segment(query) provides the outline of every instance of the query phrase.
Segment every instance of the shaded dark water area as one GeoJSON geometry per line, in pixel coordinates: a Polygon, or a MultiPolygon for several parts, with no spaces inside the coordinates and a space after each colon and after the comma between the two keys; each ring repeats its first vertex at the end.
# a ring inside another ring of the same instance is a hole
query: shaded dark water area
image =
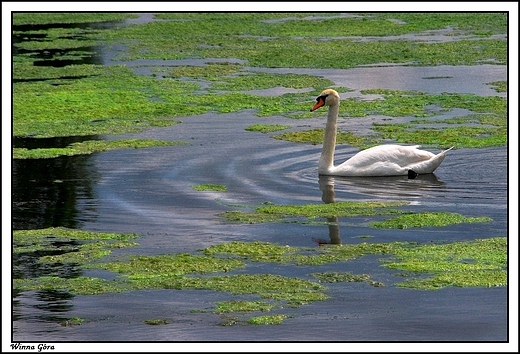
{"type": "Polygon", "coordinates": [[[50,159],[22,160],[13,160],[12,167],[12,226],[14,230],[33,229],[62,226],[72,228],[80,228],[83,220],[87,218],[95,217],[95,204],[93,204],[93,186],[96,182],[97,175],[88,155],[73,157],[66,156],[50,159]]]}

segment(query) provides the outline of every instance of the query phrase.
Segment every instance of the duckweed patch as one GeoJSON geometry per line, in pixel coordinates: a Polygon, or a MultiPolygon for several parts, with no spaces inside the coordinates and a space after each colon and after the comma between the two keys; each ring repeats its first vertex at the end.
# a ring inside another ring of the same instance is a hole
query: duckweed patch
{"type": "Polygon", "coordinates": [[[137,234],[129,233],[125,234],[84,231],[60,227],[56,228],[51,228],[31,230],[17,230],[13,231],[13,254],[38,252],[45,253],[49,253],[58,252],[63,254],[48,256],[41,256],[40,262],[50,263],[54,262],[67,263],[71,262],[84,264],[101,258],[111,253],[111,249],[120,248],[133,247],[137,245],[133,240],[137,238],[137,234]]]}
{"type": "Polygon", "coordinates": [[[497,81],[495,82],[488,83],[495,89],[496,92],[507,92],[508,90],[508,82],[506,81],[497,81]]]}
{"type": "Polygon", "coordinates": [[[77,317],[73,317],[71,318],[60,322],[60,326],[61,325],[65,327],[72,326],[77,326],[82,324],[86,321],[82,318],[77,317]]]}
{"type": "Polygon", "coordinates": [[[412,65],[476,65],[489,62],[503,64],[507,63],[507,39],[487,38],[493,34],[506,34],[507,16],[503,14],[459,14],[439,14],[430,18],[424,14],[413,14],[391,13],[392,19],[401,21],[405,24],[398,24],[383,14],[365,14],[362,18],[337,16],[337,14],[319,14],[331,18],[316,21],[301,20],[309,14],[266,14],[181,14],[166,13],[157,16],[168,21],[158,21],[104,33],[105,40],[122,42],[129,46],[129,51],[120,55],[122,60],[145,59],[232,58],[248,61],[248,65],[266,67],[293,67],[348,68],[364,64],[381,63],[408,63],[412,65]],[[360,41],[371,34],[382,39],[389,35],[401,35],[449,27],[456,28],[468,35],[478,33],[479,38],[469,40],[464,36],[452,38],[457,40],[430,43],[419,40],[394,40],[360,41]],[[298,20],[276,21],[285,18],[299,18],[298,20]]]}
{"type": "Polygon", "coordinates": [[[450,225],[465,223],[483,223],[492,221],[492,219],[488,217],[466,217],[458,213],[440,212],[424,212],[422,213],[417,213],[402,215],[396,217],[388,220],[377,222],[373,222],[369,225],[376,228],[399,229],[430,227],[442,227],[450,225]]]}
{"type": "Polygon", "coordinates": [[[290,205],[268,205],[256,207],[254,212],[230,211],[218,214],[230,222],[252,223],[271,222],[278,222],[291,217],[301,217],[309,219],[337,217],[370,216],[380,215],[399,214],[401,211],[389,208],[401,206],[408,204],[407,202],[382,202],[378,201],[360,202],[347,201],[343,202],[324,204],[290,205]]]}
{"type": "Polygon", "coordinates": [[[269,311],[275,307],[274,304],[263,301],[255,301],[233,300],[228,301],[220,302],[216,303],[215,313],[221,313],[240,312],[269,311]]]}
{"type": "Polygon", "coordinates": [[[192,188],[193,190],[198,191],[212,191],[223,192],[227,191],[227,187],[223,185],[209,184],[201,184],[199,185],[193,185],[192,188]]]}
{"type": "Polygon", "coordinates": [[[197,273],[202,274],[216,272],[226,272],[246,266],[242,261],[234,259],[222,259],[198,255],[182,254],[174,255],[146,256],[132,256],[128,260],[106,263],[99,266],[105,269],[127,275],[129,278],[137,281],[149,277],[157,277],[157,279],[163,278],[167,281],[171,278],[173,278],[191,273],[197,273]]]}
{"type": "MultiPolygon", "coordinates": [[[[168,13],[155,16],[165,20],[116,28],[50,28],[26,33],[44,36],[46,40],[31,40],[30,36],[14,45],[21,50],[13,58],[14,89],[13,104],[14,109],[13,132],[15,136],[47,137],[104,134],[120,134],[173,124],[172,117],[197,115],[212,111],[221,113],[234,112],[244,109],[256,109],[258,116],[282,115],[291,118],[305,118],[317,116],[308,112],[308,101],[324,87],[334,86],[331,81],[311,75],[266,73],[247,69],[247,67],[345,68],[374,63],[406,63],[410,65],[477,65],[482,63],[507,64],[507,39],[493,39],[492,35],[507,35],[507,17],[503,14],[411,14],[407,13],[365,14],[355,18],[322,13],[319,20],[308,19],[308,14],[249,13],[213,14],[168,13]],[[126,45],[130,49],[118,59],[181,59],[206,58],[210,63],[202,66],[183,66],[157,70],[167,70],[167,77],[137,75],[128,67],[84,64],[57,67],[36,65],[38,51],[61,49],[52,55],[53,60],[79,59],[96,54],[86,47],[100,42],[126,45]],[[276,87],[315,90],[307,93],[286,94],[280,97],[261,97],[236,91],[266,89],[276,87]],[[427,43],[420,38],[421,31],[442,30],[456,27],[450,41],[427,43]],[[419,39],[388,40],[385,36],[417,34],[419,39]],[[243,61],[245,65],[228,62],[212,63],[212,58],[243,61]],[[378,36],[379,41],[361,40],[371,35],[378,36]],[[469,35],[478,37],[467,40],[469,35]]],[[[458,107],[502,116],[503,123],[496,129],[483,126],[480,130],[468,131],[458,127],[448,132],[432,129],[413,132],[380,126],[374,128],[376,134],[367,138],[340,132],[338,142],[365,148],[383,139],[393,139],[401,142],[464,147],[501,146],[506,143],[505,100],[494,97],[472,97],[468,95],[429,95],[385,90],[380,92],[384,99],[368,101],[348,98],[342,102],[341,115],[361,117],[377,113],[391,117],[414,115],[429,116],[424,107],[435,103],[445,109],[458,107]]],[[[17,13],[13,18],[15,25],[34,24],[104,22],[134,18],[134,14],[17,13]]],[[[275,138],[285,140],[318,143],[322,142],[321,131],[284,134],[275,138]]],[[[45,157],[45,152],[16,150],[17,156],[45,157]]],[[[506,90],[507,82],[492,83],[500,93],[506,90]]],[[[71,154],[67,149],[56,154],[71,154]]],[[[15,30],[17,35],[25,34],[15,30]]]]}
{"type": "Polygon", "coordinates": [[[276,262],[283,263],[292,259],[297,253],[297,249],[287,246],[264,242],[246,242],[232,241],[234,242],[220,244],[213,246],[211,246],[203,250],[204,254],[211,256],[217,256],[223,254],[228,255],[233,255],[247,259],[256,262],[276,262]]]}
{"type": "Polygon", "coordinates": [[[282,323],[288,316],[286,315],[279,314],[277,315],[271,315],[259,316],[253,317],[248,320],[248,323],[254,325],[277,325],[282,323]]]}
{"type": "Polygon", "coordinates": [[[277,124],[273,125],[261,124],[254,124],[244,129],[247,131],[259,132],[264,133],[268,133],[283,130],[290,128],[290,126],[288,125],[283,125],[277,124]]]}
{"type": "MultiPolygon", "coordinates": [[[[312,130],[304,131],[290,132],[274,136],[273,138],[280,140],[303,143],[310,143],[314,145],[318,144],[322,144],[324,140],[324,129],[314,129],[312,130]]],[[[338,131],[336,137],[336,144],[347,144],[360,147],[366,146],[374,143],[374,140],[370,138],[357,136],[351,132],[346,132],[338,131]]]]}
{"type": "Polygon", "coordinates": [[[370,279],[370,275],[366,274],[355,275],[348,272],[325,272],[323,273],[312,273],[311,275],[318,279],[319,282],[324,283],[349,282],[365,282],[372,286],[381,287],[385,284],[370,279]]]}
{"type": "Polygon", "coordinates": [[[78,23],[101,22],[110,22],[121,21],[125,19],[136,18],[139,16],[135,14],[125,13],[29,13],[15,12],[13,15],[13,26],[26,25],[38,25],[54,23],[78,23]]]}
{"type": "Polygon", "coordinates": [[[466,287],[488,287],[507,286],[507,237],[496,237],[488,239],[478,239],[473,241],[434,245],[417,245],[413,247],[394,249],[395,260],[385,260],[384,267],[404,270],[418,274],[429,274],[429,277],[420,277],[409,279],[397,284],[398,287],[429,290],[433,290],[451,286],[466,287]]]}
{"type": "Polygon", "coordinates": [[[69,156],[91,154],[93,153],[118,149],[125,149],[132,148],[137,149],[144,148],[183,145],[188,144],[184,142],[179,142],[163,141],[148,139],[124,139],[120,140],[103,141],[95,140],[74,143],[65,148],[39,148],[35,149],[17,148],[13,148],[13,158],[18,159],[51,158],[59,156],[69,156]]]}
{"type": "Polygon", "coordinates": [[[13,279],[13,288],[23,291],[31,290],[60,291],[65,291],[72,294],[83,295],[93,295],[109,293],[118,293],[126,291],[135,290],[129,282],[121,279],[109,281],[101,278],[80,276],[75,278],[64,278],[56,276],[43,276],[33,279],[13,279]]]}
{"type": "MultiPolygon", "coordinates": [[[[18,290],[66,291],[72,294],[91,295],[145,289],[175,289],[208,290],[228,293],[237,298],[216,303],[213,312],[226,316],[221,325],[233,325],[244,322],[250,324],[279,324],[289,315],[255,316],[245,320],[233,315],[287,309],[328,299],[326,283],[364,282],[375,287],[385,286],[380,282],[373,280],[369,274],[353,274],[346,272],[315,272],[311,274],[319,282],[273,274],[214,274],[229,273],[247,267],[248,262],[280,263],[286,266],[315,266],[335,262],[344,262],[367,255],[382,255],[382,267],[404,271],[395,276],[407,277],[395,286],[406,288],[433,290],[448,286],[471,287],[507,286],[507,239],[503,237],[445,244],[423,244],[404,242],[332,245],[316,248],[293,247],[263,242],[233,242],[216,245],[201,250],[199,254],[182,254],[147,256],[128,256],[102,263],[98,257],[75,258],[66,254],[84,253],[81,242],[89,246],[101,240],[108,249],[109,244],[128,246],[135,234],[122,234],[100,233],[59,228],[16,231],[13,238],[15,252],[35,253],[41,265],[47,262],[76,262],[84,268],[109,270],[120,275],[111,280],[84,276],[80,273],[71,277],[45,275],[32,278],[18,278],[13,281],[14,288],[18,290]],[[62,249],[64,255],[50,256],[40,252],[47,249],[55,250],[57,245],[51,243],[58,240],[66,241],[77,240],[71,249],[62,249]],[[259,297],[259,299],[240,299],[242,295],[259,297]]],[[[150,325],[169,324],[169,320],[159,318],[143,321],[150,325]]],[[[65,325],[77,325],[83,321],[72,319],[65,325]]]]}
{"type": "Polygon", "coordinates": [[[284,87],[298,89],[327,87],[335,84],[331,81],[323,78],[309,75],[295,74],[276,74],[257,72],[252,73],[247,72],[231,77],[220,77],[217,82],[212,83],[211,90],[222,91],[244,91],[264,89],[275,87],[284,87]]]}

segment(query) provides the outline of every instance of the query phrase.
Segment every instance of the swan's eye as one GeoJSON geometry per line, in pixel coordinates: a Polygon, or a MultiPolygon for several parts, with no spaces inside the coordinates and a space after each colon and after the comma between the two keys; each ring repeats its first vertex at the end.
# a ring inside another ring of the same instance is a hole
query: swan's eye
{"type": "Polygon", "coordinates": [[[323,102],[324,102],[326,98],[328,95],[328,94],[326,95],[318,96],[316,99],[317,103],[318,102],[321,100],[323,100],[323,102]]]}

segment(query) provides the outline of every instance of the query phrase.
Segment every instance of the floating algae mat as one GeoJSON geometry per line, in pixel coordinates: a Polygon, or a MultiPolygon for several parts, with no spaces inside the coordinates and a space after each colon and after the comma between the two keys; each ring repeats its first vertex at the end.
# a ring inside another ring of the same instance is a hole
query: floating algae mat
{"type": "MultiPolygon", "coordinates": [[[[43,230],[15,231],[13,253],[26,260],[29,254],[34,258],[32,267],[56,264],[74,267],[80,270],[75,274],[62,275],[50,272],[37,277],[25,278],[22,270],[25,265],[15,262],[14,288],[20,291],[35,290],[67,291],[73,294],[88,295],[146,289],[202,289],[229,293],[235,300],[217,302],[212,312],[219,314],[233,314],[233,318],[222,325],[239,323],[260,324],[278,324],[288,317],[286,313],[245,318],[252,313],[275,311],[289,312],[291,307],[297,307],[316,301],[322,301],[329,298],[325,284],[359,282],[378,287],[386,285],[367,274],[353,274],[342,272],[315,272],[308,275],[314,280],[270,274],[243,274],[250,262],[276,263],[297,267],[302,265],[318,267],[333,262],[346,262],[368,255],[380,255],[383,267],[407,272],[404,280],[397,283],[397,287],[432,290],[450,286],[467,287],[491,287],[507,285],[507,239],[502,237],[444,244],[421,244],[404,242],[346,245],[332,245],[316,248],[293,247],[263,242],[230,242],[209,247],[196,254],[187,253],[151,256],[129,256],[106,260],[112,248],[133,247],[135,234],[96,233],[62,228],[52,228],[43,230]],[[105,269],[117,275],[113,280],[81,276],[81,270],[105,269]],[[59,250],[59,255],[48,255],[59,250]],[[232,274],[236,270],[240,270],[240,274],[232,274]],[[250,296],[256,296],[257,300],[251,300],[250,296]],[[240,299],[243,294],[248,299],[240,299]]],[[[147,324],[165,324],[160,320],[148,320],[147,324]]]]}
{"type": "MultiPolygon", "coordinates": [[[[289,20],[286,14],[205,14],[171,13],[154,15],[159,20],[139,25],[62,27],[56,24],[111,22],[137,17],[135,14],[60,14],[14,13],[13,18],[16,51],[13,56],[13,134],[18,137],[55,137],[129,133],[177,124],[172,118],[193,116],[209,112],[228,113],[253,108],[259,117],[282,115],[288,118],[314,118],[308,111],[309,101],[325,87],[335,86],[334,82],[317,75],[257,72],[250,68],[350,68],[377,63],[395,63],[415,66],[507,64],[507,16],[503,14],[456,14],[446,13],[431,15],[400,13],[339,16],[335,13],[320,14],[323,18],[309,21],[308,14],[291,13],[289,20]],[[120,60],[185,60],[200,58],[208,61],[204,66],[188,65],[153,68],[151,76],[139,75],[124,65],[104,66],[94,59],[99,44],[127,46],[127,50],[120,53],[120,60]],[[424,40],[421,31],[446,30],[446,22],[458,30],[440,42],[424,40]],[[272,97],[258,96],[247,91],[277,87],[307,91],[272,97]],[[386,40],[386,36],[405,36],[400,40],[386,40]],[[294,53],[319,53],[319,55],[300,55],[294,53]],[[362,40],[374,35],[378,40],[362,40]]],[[[476,126],[457,125],[447,130],[413,124],[405,127],[389,122],[383,125],[374,124],[372,136],[358,136],[339,131],[338,142],[366,148],[388,138],[403,143],[426,144],[443,148],[502,146],[507,144],[506,99],[499,97],[488,98],[456,94],[429,95],[418,92],[378,90],[361,90],[362,95],[380,94],[382,99],[370,100],[351,98],[343,100],[340,115],[344,117],[362,117],[374,115],[432,117],[424,107],[435,104],[443,109],[464,108],[481,115],[476,126]]],[[[78,147],[66,150],[30,151],[14,149],[14,158],[44,158],[88,152],[78,147]]],[[[278,135],[276,139],[319,143],[321,130],[307,132],[294,132],[278,135]]],[[[247,130],[266,132],[284,129],[285,125],[256,125],[247,130]]],[[[96,146],[92,152],[125,147],[100,141],[108,147],[96,146]]],[[[507,82],[488,82],[499,92],[507,91],[507,82]]],[[[148,146],[161,146],[163,142],[150,142],[148,146]]],[[[335,87],[341,93],[349,88],[335,87]]]]}

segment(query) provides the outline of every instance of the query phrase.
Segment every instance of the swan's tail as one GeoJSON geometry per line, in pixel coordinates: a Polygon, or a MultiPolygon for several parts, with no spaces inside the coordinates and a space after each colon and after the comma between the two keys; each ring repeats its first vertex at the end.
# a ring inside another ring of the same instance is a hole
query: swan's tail
{"type": "Polygon", "coordinates": [[[453,149],[455,146],[454,146],[450,147],[450,148],[443,151],[440,153],[444,154],[453,149]]]}
{"type": "Polygon", "coordinates": [[[415,178],[418,174],[422,174],[433,173],[437,168],[443,161],[446,155],[446,153],[454,148],[453,146],[445,150],[434,156],[430,159],[414,165],[409,167],[408,175],[409,179],[415,178]]]}

